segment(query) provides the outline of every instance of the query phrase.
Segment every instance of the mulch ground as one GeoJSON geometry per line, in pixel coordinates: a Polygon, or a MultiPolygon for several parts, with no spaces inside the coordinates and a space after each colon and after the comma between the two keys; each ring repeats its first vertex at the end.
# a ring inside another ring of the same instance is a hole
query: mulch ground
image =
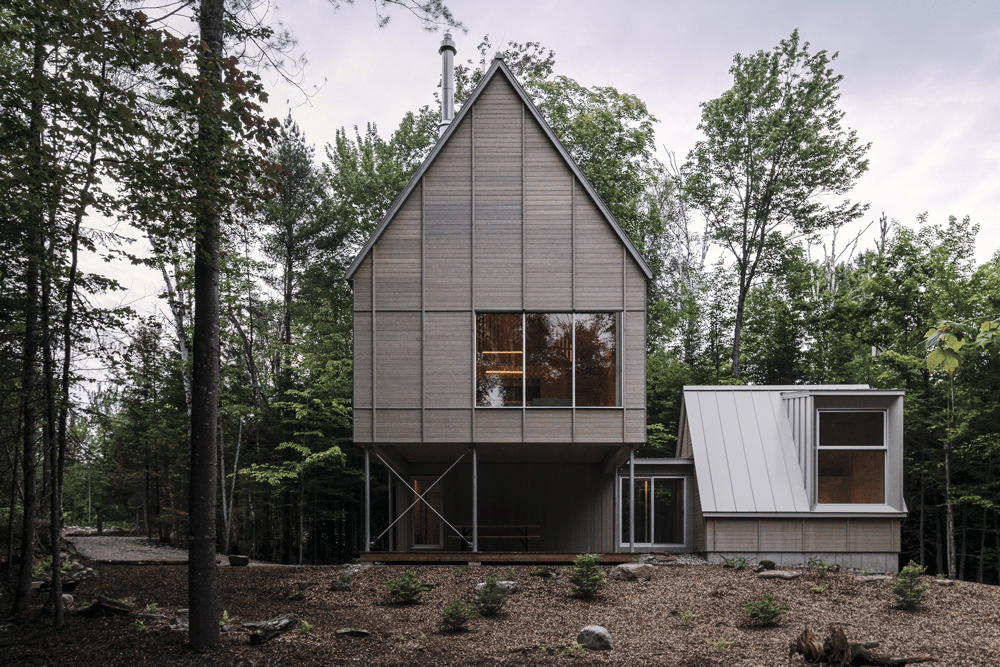
{"type": "MultiPolygon", "coordinates": [[[[90,564],[99,574],[82,582],[74,594],[77,612],[98,595],[130,601],[136,611],[127,616],[90,619],[71,612],[63,629],[55,632],[37,607],[26,617],[0,621],[0,665],[129,665],[549,665],[580,664],[701,666],[789,666],[788,645],[807,625],[824,637],[830,624],[842,625],[850,639],[881,641],[876,653],[933,656],[939,665],[1000,665],[1000,588],[958,581],[953,588],[933,584],[926,605],[916,613],[897,610],[887,582],[862,583],[851,573],[832,573],[823,578],[811,571],[793,581],[761,580],[754,573],[713,566],[657,566],[650,582],[609,581],[595,601],[573,599],[564,568],[551,580],[530,576],[533,567],[416,567],[418,577],[433,586],[416,605],[394,605],[385,590],[384,582],[402,573],[402,569],[372,567],[355,574],[351,591],[330,591],[350,566],[219,567],[221,607],[239,623],[293,614],[300,621],[297,629],[256,647],[242,628],[223,633],[221,645],[200,653],[186,647],[186,633],[170,630],[169,623],[187,604],[187,568],[183,565],[130,565],[90,564]],[[441,631],[441,611],[454,597],[472,603],[474,586],[488,576],[520,582],[500,617],[470,621],[467,632],[448,633],[441,631]],[[742,605],[769,591],[790,609],[777,628],[751,626],[742,605]],[[584,652],[573,647],[578,630],[593,623],[609,629],[615,645],[610,652],[584,652]],[[341,637],[335,631],[344,627],[364,628],[369,637],[341,637]],[[300,602],[287,599],[298,581],[308,585],[300,602]],[[143,616],[146,606],[156,604],[155,611],[143,616]]],[[[803,664],[798,656],[790,664],[803,664]]]]}

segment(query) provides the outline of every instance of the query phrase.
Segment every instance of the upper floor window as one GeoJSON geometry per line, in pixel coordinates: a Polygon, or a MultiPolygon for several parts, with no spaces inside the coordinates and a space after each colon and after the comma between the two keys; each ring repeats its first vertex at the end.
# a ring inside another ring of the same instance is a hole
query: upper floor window
{"type": "Polygon", "coordinates": [[[825,504],[881,504],[885,503],[886,413],[878,410],[862,411],[820,410],[818,414],[817,489],[817,502],[825,504]]]}
{"type": "Polygon", "coordinates": [[[614,313],[482,313],[477,315],[477,406],[486,407],[514,406],[561,407],[620,406],[620,386],[618,368],[618,316],[614,313]]]}

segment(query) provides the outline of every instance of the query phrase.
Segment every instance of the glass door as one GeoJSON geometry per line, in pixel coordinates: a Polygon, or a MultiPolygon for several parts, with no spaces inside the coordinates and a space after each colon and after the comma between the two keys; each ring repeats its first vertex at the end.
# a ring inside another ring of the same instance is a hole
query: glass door
{"type": "Polygon", "coordinates": [[[419,500],[413,510],[413,542],[414,548],[442,548],[442,523],[438,515],[442,513],[441,504],[442,497],[440,483],[433,485],[435,480],[431,478],[418,478],[413,480],[414,500],[423,494],[423,499],[419,500]]]}

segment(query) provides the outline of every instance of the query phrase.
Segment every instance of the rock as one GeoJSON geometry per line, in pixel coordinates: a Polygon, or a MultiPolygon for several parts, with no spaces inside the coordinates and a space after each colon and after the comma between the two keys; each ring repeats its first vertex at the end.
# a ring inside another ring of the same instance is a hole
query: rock
{"type": "Polygon", "coordinates": [[[235,554],[229,554],[228,558],[230,566],[248,566],[250,560],[248,556],[241,555],[235,554]]]}
{"type": "Polygon", "coordinates": [[[590,625],[582,629],[578,635],[576,641],[584,647],[591,650],[613,650],[612,641],[610,633],[604,627],[595,625],[590,625]]]}
{"type": "Polygon", "coordinates": [[[189,629],[189,619],[185,616],[176,616],[170,621],[169,626],[172,631],[179,632],[187,632],[189,629]]]}
{"type": "Polygon", "coordinates": [[[349,581],[342,581],[336,580],[331,583],[329,590],[332,591],[349,591],[353,590],[353,583],[349,581]]]}
{"type": "Polygon", "coordinates": [[[345,573],[351,576],[355,576],[359,574],[365,570],[372,567],[372,563],[357,563],[346,566],[345,573]]]}
{"type": "Polygon", "coordinates": [[[340,636],[353,637],[365,637],[370,636],[370,632],[364,629],[345,627],[336,630],[336,634],[340,636]]]}
{"type": "Polygon", "coordinates": [[[859,583],[869,583],[886,581],[890,581],[892,577],[888,575],[881,574],[877,575],[867,575],[857,576],[856,579],[859,583]]]}
{"type": "Polygon", "coordinates": [[[948,587],[952,587],[955,585],[955,581],[950,579],[933,579],[934,583],[941,586],[948,587]]]}
{"type": "Polygon", "coordinates": [[[65,606],[74,604],[74,599],[72,595],[63,593],[62,598],[64,607],[65,606]]]}
{"type": "Polygon", "coordinates": [[[304,600],[304,593],[300,590],[292,592],[290,595],[288,595],[286,599],[290,601],[300,601],[304,600]]]}
{"type": "Polygon", "coordinates": [[[765,579],[775,579],[792,580],[800,577],[802,573],[800,571],[796,571],[768,570],[770,571],[765,571],[758,574],[758,578],[765,579]]]}
{"type": "Polygon", "coordinates": [[[765,560],[760,561],[758,567],[764,570],[771,571],[776,569],[776,565],[774,561],[765,559],[765,560]]]}
{"type": "Polygon", "coordinates": [[[293,628],[296,624],[296,620],[294,616],[286,616],[264,622],[243,623],[243,627],[250,631],[249,643],[254,644],[261,644],[271,639],[276,636],[293,628]]]}
{"type": "Polygon", "coordinates": [[[657,560],[656,555],[647,553],[639,556],[637,562],[641,564],[654,564],[657,560]]]}
{"type": "Polygon", "coordinates": [[[654,566],[644,563],[624,563],[613,567],[610,573],[611,579],[630,580],[637,580],[646,581],[650,579],[654,570],[654,566]]]}
{"type": "Polygon", "coordinates": [[[126,615],[130,614],[132,610],[130,606],[121,601],[108,598],[98,595],[98,599],[89,607],[82,612],[83,617],[92,618],[116,615],[126,615]]]}
{"type": "MultiPolygon", "coordinates": [[[[518,588],[518,581],[497,581],[496,583],[502,592],[507,595],[517,592],[518,588]]],[[[477,597],[485,587],[487,583],[478,583],[475,587],[477,597]]]]}
{"type": "Polygon", "coordinates": [[[62,591],[70,593],[74,591],[78,585],[79,585],[80,581],[76,579],[66,579],[62,581],[62,591]]]}

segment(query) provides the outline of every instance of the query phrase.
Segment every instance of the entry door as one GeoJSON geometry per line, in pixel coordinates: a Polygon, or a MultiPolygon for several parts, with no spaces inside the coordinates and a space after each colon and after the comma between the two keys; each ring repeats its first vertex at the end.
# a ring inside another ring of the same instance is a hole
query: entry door
{"type": "Polygon", "coordinates": [[[426,492],[422,500],[418,501],[414,508],[413,523],[413,544],[415,548],[442,548],[442,524],[438,514],[442,513],[441,481],[431,487],[435,480],[431,478],[417,478],[413,480],[414,500],[426,492]]]}

